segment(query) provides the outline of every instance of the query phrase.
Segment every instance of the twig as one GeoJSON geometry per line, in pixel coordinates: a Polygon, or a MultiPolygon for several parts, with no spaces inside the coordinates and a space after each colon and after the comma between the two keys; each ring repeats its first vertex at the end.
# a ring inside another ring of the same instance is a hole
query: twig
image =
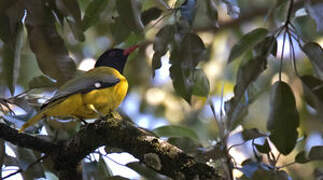
{"type": "Polygon", "coordinates": [[[285,47],[286,32],[285,30],[283,37],[283,43],[281,56],[280,61],[279,76],[279,81],[282,81],[281,77],[283,64],[283,59],[285,47]]]}

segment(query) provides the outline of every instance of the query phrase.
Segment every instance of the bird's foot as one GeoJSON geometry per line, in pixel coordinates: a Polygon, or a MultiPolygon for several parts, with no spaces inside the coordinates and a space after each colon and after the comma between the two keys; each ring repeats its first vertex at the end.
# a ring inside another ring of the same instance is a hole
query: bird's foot
{"type": "Polygon", "coordinates": [[[112,118],[117,119],[121,119],[122,118],[120,114],[116,111],[111,111],[110,114],[112,118]]]}

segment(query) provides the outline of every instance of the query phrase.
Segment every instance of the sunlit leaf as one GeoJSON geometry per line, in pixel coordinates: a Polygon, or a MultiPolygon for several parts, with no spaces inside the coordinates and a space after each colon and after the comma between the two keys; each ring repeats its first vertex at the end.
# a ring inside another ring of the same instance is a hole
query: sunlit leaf
{"type": "Polygon", "coordinates": [[[81,15],[81,11],[77,0],[56,0],[56,5],[57,7],[62,13],[66,18],[66,19],[70,26],[72,31],[75,38],[80,41],[84,41],[85,39],[82,28],[81,15]]]}
{"type": "Polygon", "coordinates": [[[82,30],[84,31],[86,30],[93,25],[97,23],[101,13],[106,7],[109,1],[107,0],[94,0],[90,2],[90,3],[87,7],[85,14],[82,21],[82,30]]]}
{"type": "Polygon", "coordinates": [[[308,57],[315,69],[320,70],[318,71],[323,72],[323,50],[320,45],[314,42],[309,42],[304,45],[302,49],[308,57]]]}
{"type": "Polygon", "coordinates": [[[308,156],[310,160],[323,160],[323,146],[315,146],[313,147],[312,147],[310,151],[308,156]]]}
{"type": "Polygon", "coordinates": [[[159,136],[164,137],[189,137],[195,140],[198,140],[198,135],[191,129],[187,127],[174,125],[165,125],[167,126],[162,126],[155,129],[152,131],[155,133],[159,136]]]}
{"type": "Polygon", "coordinates": [[[152,7],[152,8],[146,10],[141,13],[141,20],[144,26],[145,25],[146,25],[152,21],[158,18],[159,18],[162,13],[162,9],[161,11],[160,9],[156,7],[152,7]]]}
{"type": "Polygon", "coordinates": [[[322,15],[323,7],[323,3],[311,4],[311,1],[306,1],[306,3],[305,7],[309,15],[314,19],[316,23],[318,33],[319,32],[323,32],[323,13],[322,15]]]}
{"type": "Polygon", "coordinates": [[[292,151],[296,144],[298,136],[297,128],[299,125],[299,116],[297,111],[295,98],[293,93],[291,89],[287,83],[281,81],[277,81],[272,87],[271,94],[271,106],[269,118],[267,122],[267,129],[271,132],[270,139],[274,144],[280,153],[287,155],[292,151]]]}
{"type": "Polygon", "coordinates": [[[263,28],[258,28],[246,34],[235,44],[231,50],[228,61],[228,63],[230,63],[243,54],[243,53],[252,48],[259,42],[264,39],[268,32],[268,30],[263,28]]]}
{"type": "Polygon", "coordinates": [[[44,1],[40,0],[36,0],[29,3],[27,3],[26,6],[28,12],[28,16],[26,18],[26,25],[28,33],[28,37],[31,49],[35,54],[37,58],[38,64],[42,72],[50,77],[56,79],[60,85],[73,77],[76,69],[75,63],[73,61],[69,56],[64,44],[63,39],[59,35],[56,30],[54,22],[54,18],[50,11],[46,7],[44,1]]]}
{"type": "Polygon", "coordinates": [[[140,13],[141,6],[140,2],[136,0],[124,0],[120,1],[116,1],[116,7],[122,22],[125,23],[130,30],[137,32],[142,32],[144,28],[144,26],[141,20],[141,11],[140,13]]]}
{"type": "Polygon", "coordinates": [[[191,24],[192,24],[195,16],[196,10],[196,0],[185,0],[185,1],[181,6],[180,8],[181,16],[187,21],[191,24]]]}

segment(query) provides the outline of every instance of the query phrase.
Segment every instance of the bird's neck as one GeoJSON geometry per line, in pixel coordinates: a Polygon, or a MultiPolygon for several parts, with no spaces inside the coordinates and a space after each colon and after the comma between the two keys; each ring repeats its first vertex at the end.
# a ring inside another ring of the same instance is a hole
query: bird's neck
{"type": "Polygon", "coordinates": [[[116,61],[108,63],[102,63],[102,61],[97,61],[96,65],[95,63],[95,68],[100,67],[110,67],[115,69],[119,71],[119,73],[123,74],[124,66],[125,66],[125,62],[116,61]]]}

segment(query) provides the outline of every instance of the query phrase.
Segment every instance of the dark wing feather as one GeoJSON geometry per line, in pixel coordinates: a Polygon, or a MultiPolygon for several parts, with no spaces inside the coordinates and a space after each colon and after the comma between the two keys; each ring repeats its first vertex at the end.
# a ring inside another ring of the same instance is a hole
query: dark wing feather
{"type": "Polygon", "coordinates": [[[81,93],[86,93],[94,89],[97,89],[111,87],[115,85],[120,82],[120,79],[119,79],[111,74],[109,74],[99,71],[100,72],[90,71],[68,81],[60,88],[58,90],[53,97],[44,104],[41,108],[42,109],[55,102],[59,100],[65,99],[65,98],[74,94],[81,93]],[[100,83],[100,87],[95,86],[95,83],[100,83]]]}

